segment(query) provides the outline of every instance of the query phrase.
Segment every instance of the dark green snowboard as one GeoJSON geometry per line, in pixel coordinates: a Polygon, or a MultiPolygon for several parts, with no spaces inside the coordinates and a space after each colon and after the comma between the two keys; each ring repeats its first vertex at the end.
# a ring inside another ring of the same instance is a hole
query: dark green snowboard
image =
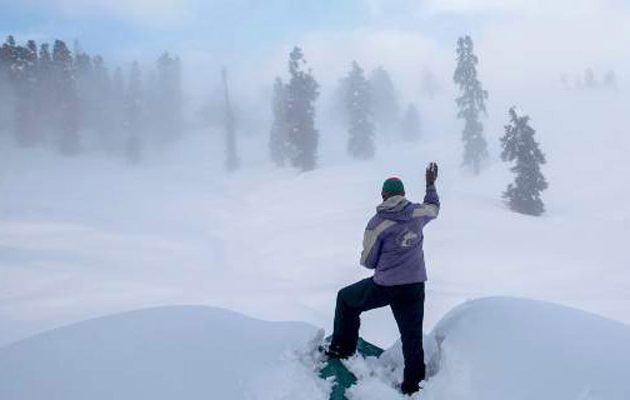
{"type": "MultiPolygon", "coordinates": [[[[334,376],[334,381],[329,400],[347,400],[345,393],[346,389],[356,383],[357,379],[344,365],[339,359],[331,359],[326,361],[320,371],[319,376],[324,379],[328,379],[334,376]]],[[[378,357],[383,353],[383,349],[380,348],[360,338],[359,339],[356,353],[363,357],[378,357]]],[[[326,342],[330,343],[330,337],[326,338],[326,342]]]]}

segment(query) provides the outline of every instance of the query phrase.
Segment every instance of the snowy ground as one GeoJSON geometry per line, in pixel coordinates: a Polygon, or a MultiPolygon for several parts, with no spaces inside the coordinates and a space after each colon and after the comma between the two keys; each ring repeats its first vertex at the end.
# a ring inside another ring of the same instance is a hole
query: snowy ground
{"type": "MultiPolygon", "coordinates": [[[[0,349],[0,399],[12,400],[145,399],[197,399],[220,398],[239,400],[290,399],[319,400],[328,399],[331,383],[317,378],[317,363],[310,353],[309,339],[315,337],[316,329],[304,323],[268,322],[252,319],[226,310],[195,306],[176,306],[146,309],[94,319],[38,335],[0,349]]],[[[413,398],[420,400],[532,400],[625,400],[630,394],[630,383],[626,378],[630,365],[630,327],[598,316],[552,304],[514,298],[488,298],[465,303],[452,311],[440,322],[426,340],[430,377],[423,391],[413,398]]],[[[378,359],[354,357],[345,363],[359,379],[347,392],[349,400],[395,400],[404,398],[392,387],[402,376],[402,349],[398,342],[378,359]]]]}
{"type": "Polygon", "coordinates": [[[294,350],[304,346],[317,330],[303,323],[275,323],[256,320],[226,310],[195,306],[173,306],[140,310],[100,318],[57,329],[22,341],[0,350],[0,399],[9,400],[153,399],[158,400],[165,399],[297,399],[326,400],[330,384],[318,378],[308,366],[301,361],[294,350]]]}
{"type": "MultiPolygon", "coordinates": [[[[621,400],[630,397],[630,383],[625,376],[630,366],[630,327],[595,315],[549,303],[513,298],[485,298],[464,303],[447,314],[437,325],[426,340],[426,355],[431,376],[417,399],[430,400],[529,400],[533,399],[574,400],[621,400]]],[[[349,365],[361,379],[350,391],[350,400],[377,400],[402,398],[392,388],[391,381],[399,381],[402,376],[402,350],[399,342],[376,360],[353,359],[349,365]]]]}
{"type": "MultiPolygon", "coordinates": [[[[429,273],[426,319],[427,330],[453,306],[473,297],[500,295],[529,297],[577,307],[630,324],[630,258],[626,243],[630,233],[630,168],[626,158],[630,148],[630,137],[620,128],[597,128],[595,123],[569,120],[559,124],[553,114],[570,115],[575,104],[563,104],[532,121],[548,159],[544,170],[551,187],[544,195],[548,213],[538,219],[509,212],[499,198],[511,177],[504,164],[494,160],[481,177],[471,177],[459,168],[460,144],[456,134],[429,133],[420,144],[381,147],[377,159],[363,163],[350,162],[343,153],[344,145],[330,140],[330,133],[324,129],[321,168],[306,174],[273,168],[266,159],[264,136],[249,136],[243,140],[245,168],[229,177],[222,174],[221,135],[213,137],[205,132],[192,133],[176,149],[149,151],[147,161],[133,169],[112,158],[88,156],[71,159],[4,148],[0,176],[0,345],[46,329],[114,312],[167,304],[200,304],[222,307],[270,320],[299,320],[330,328],[336,290],[370,274],[358,265],[363,229],[379,200],[379,187],[384,178],[397,174],[405,180],[409,197],[418,200],[423,196],[423,165],[435,159],[442,166],[438,186],[443,205],[440,218],[427,226],[425,247],[429,273]]],[[[387,309],[365,315],[364,332],[367,339],[386,347],[398,339],[395,324],[387,309]]],[[[589,113],[588,121],[613,120],[618,110],[608,107],[589,113]]],[[[489,125],[489,133],[500,134],[500,126],[489,125]]]]}
{"type": "MultiPolygon", "coordinates": [[[[460,147],[456,129],[440,130],[429,118],[426,137],[416,145],[381,146],[376,160],[362,163],[350,162],[343,153],[345,143],[331,140],[333,131],[323,129],[321,168],[306,174],[273,168],[266,159],[264,135],[252,135],[242,139],[244,169],[228,177],[222,174],[221,138],[201,131],[191,133],[175,149],[151,149],[142,165],[131,169],[115,159],[91,154],[67,160],[42,151],[22,152],[0,145],[0,347],[39,332],[102,315],[161,305],[194,304],[225,308],[257,318],[274,321],[303,321],[330,330],[336,290],[370,274],[357,264],[364,226],[378,202],[381,180],[394,174],[403,177],[410,199],[421,199],[425,163],[436,159],[442,166],[438,186],[442,201],[441,217],[426,227],[425,248],[429,272],[425,327],[428,333],[451,308],[467,300],[487,296],[512,296],[545,300],[598,314],[626,324],[630,323],[630,256],[626,248],[630,231],[630,138],[619,118],[624,115],[626,101],[620,96],[617,102],[596,108],[598,98],[576,99],[527,108],[549,162],[543,170],[551,185],[544,197],[549,212],[538,219],[509,212],[502,203],[499,195],[512,178],[504,164],[496,161],[496,141],[505,118],[486,124],[495,157],[481,177],[472,177],[459,169],[460,147]]],[[[362,335],[368,340],[387,348],[399,338],[388,309],[368,313],[363,320],[362,335]]],[[[556,329],[545,330],[530,322],[524,325],[510,318],[504,321],[553,341],[556,329]]],[[[583,400],[605,398],[583,385],[577,397],[557,397],[583,400]]],[[[491,333],[466,325],[457,335],[483,337],[491,333]]],[[[460,353],[472,359],[480,355],[462,348],[460,353]]],[[[570,364],[575,358],[558,358],[570,364]]]]}

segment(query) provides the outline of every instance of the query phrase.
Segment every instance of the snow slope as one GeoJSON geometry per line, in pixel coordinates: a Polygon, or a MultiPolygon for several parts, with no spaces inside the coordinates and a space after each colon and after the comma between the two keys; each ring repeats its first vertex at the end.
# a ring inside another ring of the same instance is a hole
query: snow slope
{"type": "MultiPolygon", "coordinates": [[[[317,331],[307,324],[256,320],[222,309],[193,306],[175,306],[140,310],[91,320],[37,335],[0,349],[0,399],[10,400],[155,399],[327,399],[331,385],[317,377],[309,343],[317,331]]],[[[630,327],[589,313],[549,303],[515,298],[485,298],[464,303],[447,314],[426,338],[426,355],[431,376],[421,394],[414,396],[419,400],[624,400],[630,397],[630,381],[626,378],[630,367],[630,327]]],[[[378,359],[354,357],[346,363],[360,380],[347,393],[350,400],[394,400],[403,398],[392,386],[402,378],[402,355],[399,341],[378,359]]]]}
{"type": "Polygon", "coordinates": [[[328,384],[320,380],[293,355],[291,349],[302,348],[315,331],[313,327],[302,323],[265,322],[221,309],[195,306],[172,306],[135,311],[90,320],[37,335],[0,349],[0,398],[4,400],[75,400],[200,399],[327,399],[328,384]]]}
{"type": "MultiPolygon", "coordinates": [[[[345,155],[328,151],[318,170],[305,174],[270,167],[264,154],[250,152],[242,156],[253,164],[228,177],[220,173],[222,158],[211,158],[204,149],[221,146],[219,138],[209,138],[202,132],[190,135],[180,146],[164,154],[150,153],[145,163],[132,170],[113,159],[90,157],[64,159],[42,152],[33,166],[31,153],[11,152],[1,160],[0,184],[0,345],[38,332],[96,316],[140,308],[171,304],[201,304],[226,308],[268,320],[299,320],[330,329],[336,290],[370,274],[358,264],[363,231],[378,202],[381,180],[396,173],[405,181],[410,199],[422,199],[424,163],[436,159],[441,167],[438,187],[443,204],[440,217],[426,227],[425,251],[428,264],[426,328],[430,329],[451,307],[473,297],[502,295],[528,297],[561,303],[630,323],[630,273],[626,241],[630,234],[629,168],[620,157],[627,145],[620,141],[615,151],[591,146],[590,154],[610,161],[591,166],[561,152],[579,153],[589,146],[576,137],[571,150],[546,138],[540,122],[535,121],[550,163],[544,169],[552,185],[544,197],[549,211],[539,219],[512,213],[501,203],[500,195],[511,178],[501,163],[492,164],[481,177],[472,177],[459,169],[458,137],[429,136],[417,145],[380,147],[377,159],[363,163],[348,162],[345,155]]],[[[367,339],[386,347],[398,338],[397,328],[387,308],[365,315],[363,333],[367,339]]],[[[255,148],[263,138],[255,137],[245,142],[255,148]]]]}
{"type": "MultiPolygon", "coordinates": [[[[630,326],[578,310],[540,301],[510,298],[485,298],[467,302],[450,311],[436,326],[426,340],[426,356],[431,376],[419,398],[429,400],[622,400],[630,398],[630,382],[627,375],[630,370],[630,326]]],[[[376,360],[353,359],[348,365],[362,378],[350,391],[350,400],[384,400],[402,398],[391,388],[392,383],[402,379],[402,350],[399,342],[376,360]]]]}
{"type": "Polygon", "coordinates": [[[468,302],[456,308],[440,321],[431,334],[430,343],[435,346],[433,356],[439,371],[427,392],[428,397],[434,390],[449,398],[497,400],[508,398],[514,400],[537,399],[597,399],[620,400],[630,398],[630,382],[627,378],[630,367],[630,326],[577,310],[553,304],[522,299],[490,298],[468,302]]]}
{"type": "MultiPolygon", "coordinates": [[[[347,134],[343,129],[327,127],[320,117],[321,143],[319,169],[306,173],[272,167],[267,154],[268,125],[261,124],[259,131],[238,133],[243,169],[229,176],[223,172],[223,133],[206,131],[187,132],[177,146],[149,149],[142,163],[132,169],[120,160],[94,151],[69,160],[45,150],[21,150],[0,143],[0,344],[9,343],[35,333],[101,315],[160,305],[197,304],[226,308],[267,320],[299,320],[330,329],[337,289],[371,274],[357,264],[363,231],[378,202],[381,180],[396,174],[404,180],[410,199],[422,199],[424,165],[435,159],[441,166],[438,187],[443,202],[440,217],[426,227],[425,250],[429,273],[425,326],[428,330],[454,306],[470,298],[489,296],[517,296],[557,302],[630,324],[630,254],[626,249],[630,230],[630,137],[626,130],[627,89],[615,93],[555,92],[550,89],[542,102],[539,94],[491,93],[489,116],[484,122],[492,158],[485,172],[476,178],[461,170],[461,121],[454,120],[453,96],[447,95],[422,105],[424,136],[417,144],[379,143],[376,159],[364,162],[351,161],[345,154],[347,134]],[[543,194],[548,213],[538,219],[509,212],[500,197],[512,177],[506,165],[498,160],[498,139],[507,120],[506,109],[515,103],[530,116],[548,163],[542,168],[551,185],[543,194]]],[[[366,314],[362,327],[365,338],[385,347],[397,340],[398,332],[388,309],[366,314]]]]}

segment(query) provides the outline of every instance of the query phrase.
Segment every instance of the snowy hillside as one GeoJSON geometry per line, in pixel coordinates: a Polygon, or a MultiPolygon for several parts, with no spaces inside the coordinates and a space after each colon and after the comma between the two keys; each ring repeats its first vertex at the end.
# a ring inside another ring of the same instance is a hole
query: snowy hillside
{"type": "MultiPolygon", "coordinates": [[[[0,397],[4,400],[25,400],[140,399],[294,399],[315,400],[328,398],[329,384],[317,378],[314,363],[308,356],[309,340],[316,333],[314,328],[303,323],[269,322],[252,319],[229,311],[204,307],[180,306],[147,309],[95,319],[41,334],[0,349],[0,397]]],[[[630,395],[630,382],[625,378],[630,366],[630,327],[604,318],[548,303],[506,298],[488,298],[463,304],[449,313],[428,336],[426,343],[431,377],[418,399],[489,400],[604,400],[624,400],[630,395]]],[[[346,363],[360,380],[347,394],[351,400],[392,400],[404,398],[392,388],[402,374],[402,357],[399,342],[377,359],[352,359],[346,363]]]]}
{"type": "Polygon", "coordinates": [[[225,310],[205,307],[177,306],[141,310],[91,320],[48,332],[0,349],[0,399],[11,400],[154,399],[277,399],[281,398],[304,399],[325,399],[326,384],[317,378],[291,354],[290,349],[302,347],[315,332],[314,328],[302,323],[273,323],[256,320],[225,310]]]}
{"type": "MultiPolygon", "coordinates": [[[[415,145],[380,143],[376,160],[354,163],[344,154],[344,132],[324,130],[319,169],[305,174],[271,166],[265,151],[266,135],[246,137],[241,143],[246,167],[227,177],[222,172],[223,157],[206,149],[222,149],[222,136],[202,131],[191,133],[175,148],[151,150],[145,162],[133,169],[109,158],[90,155],[67,159],[45,152],[18,152],[4,147],[0,175],[0,275],[0,345],[38,332],[99,315],[166,304],[200,304],[221,307],[269,320],[299,320],[330,329],[336,290],[371,273],[357,264],[364,227],[380,200],[379,191],[383,178],[398,174],[405,182],[410,199],[420,200],[423,194],[423,168],[428,161],[437,160],[441,165],[438,189],[443,203],[440,217],[426,227],[425,249],[429,276],[425,326],[428,330],[452,307],[470,298],[501,295],[535,298],[572,306],[629,323],[630,256],[625,248],[630,232],[629,166],[625,159],[630,143],[622,128],[599,129],[588,122],[563,118],[597,99],[568,97],[532,121],[549,161],[543,168],[551,187],[543,194],[548,212],[538,219],[510,212],[501,201],[500,195],[512,178],[504,164],[496,160],[477,178],[460,170],[460,143],[455,131],[434,130],[415,145]],[[570,131],[572,142],[561,140],[570,131]]],[[[367,314],[362,328],[367,339],[387,347],[399,336],[388,309],[367,314]]],[[[592,108],[588,117],[599,121],[614,120],[625,103],[619,99],[618,108],[592,108]]],[[[494,132],[498,132],[507,117],[497,114],[494,132]]]]}
{"type": "MultiPolygon", "coordinates": [[[[630,368],[630,327],[626,325],[591,314],[550,303],[511,298],[485,298],[464,303],[447,314],[430,333],[425,343],[430,378],[418,399],[427,400],[451,399],[456,400],[622,400],[630,397],[630,383],[627,378],[627,372],[630,368]]],[[[392,389],[392,383],[402,378],[402,350],[399,342],[376,360],[352,360],[349,364],[354,373],[360,377],[358,384],[350,389],[350,400],[369,400],[398,399],[403,398],[392,389]]]]}
{"type": "MultiPolygon", "coordinates": [[[[436,374],[426,388],[426,399],[498,400],[502,399],[521,400],[541,399],[568,400],[621,400],[630,397],[630,383],[627,378],[627,372],[630,368],[630,326],[594,315],[549,303],[509,298],[486,298],[468,302],[455,308],[440,321],[431,333],[428,341],[429,349],[430,367],[436,374]]],[[[400,360],[399,348],[395,348],[388,355],[394,359],[400,360]]]]}

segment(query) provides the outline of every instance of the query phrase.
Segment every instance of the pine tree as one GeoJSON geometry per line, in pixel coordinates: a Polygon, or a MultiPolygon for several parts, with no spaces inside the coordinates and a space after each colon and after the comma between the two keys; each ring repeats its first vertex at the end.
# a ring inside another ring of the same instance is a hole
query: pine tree
{"type": "Polygon", "coordinates": [[[144,95],[142,82],[141,71],[138,63],[134,61],[132,64],[129,76],[128,85],[125,94],[124,119],[123,126],[127,135],[127,139],[125,147],[125,155],[128,161],[133,164],[137,164],[141,160],[142,144],[140,136],[143,128],[144,116],[144,95]]]}
{"type": "Polygon", "coordinates": [[[288,153],[287,110],[287,90],[281,78],[277,77],[274,84],[273,91],[272,107],[273,121],[270,133],[270,139],[269,144],[271,159],[278,166],[284,166],[288,153]]]}
{"type": "Polygon", "coordinates": [[[483,126],[479,120],[481,112],[486,113],[485,102],[488,96],[487,91],[483,90],[480,82],[477,77],[477,69],[478,59],[473,50],[473,42],[469,36],[458,38],[457,47],[457,66],[454,73],[454,82],[459,85],[461,94],[456,100],[458,108],[458,118],[464,119],[465,124],[462,136],[464,143],[464,152],[462,165],[469,168],[477,175],[480,171],[483,163],[487,157],[487,144],[483,134],[483,126]]]}
{"type": "Polygon", "coordinates": [[[160,138],[168,141],[178,137],[182,130],[183,112],[182,99],[181,67],[179,58],[172,56],[169,52],[165,52],[157,59],[155,74],[151,76],[147,88],[147,101],[150,113],[149,122],[151,125],[151,130],[159,134],[160,138]]]}
{"type": "Polygon", "coordinates": [[[112,132],[114,127],[113,120],[113,115],[114,106],[112,82],[104,60],[100,55],[96,55],[92,61],[91,88],[92,91],[91,95],[92,111],[94,115],[94,121],[93,119],[94,128],[101,138],[101,142],[106,144],[106,147],[112,143],[112,132]]]}
{"type": "Polygon", "coordinates": [[[287,86],[287,113],[288,135],[290,146],[289,158],[293,166],[307,172],[315,168],[317,160],[317,150],[319,138],[319,134],[314,125],[315,111],[314,103],[319,95],[319,86],[313,77],[310,70],[305,71],[306,62],[301,48],[295,47],[290,54],[289,63],[290,80],[287,86]]]}
{"type": "Polygon", "coordinates": [[[97,117],[94,103],[95,101],[93,67],[92,59],[90,55],[81,50],[78,42],[75,42],[74,63],[74,68],[76,80],[76,86],[79,109],[79,119],[81,128],[92,128],[96,125],[95,121],[97,117]]]}
{"type": "Polygon", "coordinates": [[[27,46],[16,46],[14,49],[13,80],[15,92],[15,132],[17,141],[20,146],[34,146],[39,140],[37,128],[35,123],[36,113],[35,103],[37,87],[37,65],[38,61],[37,46],[33,40],[27,42],[27,46]]]}
{"type": "Polygon", "coordinates": [[[110,110],[106,117],[108,129],[106,138],[104,142],[107,147],[114,152],[118,151],[121,147],[125,149],[129,134],[126,128],[126,111],[127,107],[126,84],[123,71],[121,67],[116,67],[112,75],[111,80],[110,91],[107,100],[110,110]]]}
{"type": "Polygon", "coordinates": [[[229,95],[227,75],[227,71],[224,67],[222,70],[222,80],[224,92],[224,104],[225,110],[224,123],[226,135],[226,169],[231,172],[237,170],[239,167],[240,162],[237,154],[237,150],[235,126],[235,121],[229,95]]]}
{"type": "Polygon", "coordinates": [[[65,155],[72,155],[80,152],[79,127],[79,121],[78,102],[76,90],[76,81],[73,66],[73,58],[71,53],[64,42],[60,40],[56,40],[53,47],[52,60],[53,84],[54,88],[56,113],[55,118],[55,124],[58,136],[58,147],[61,153],[65,155]]]}
{"type": "Polygon", "coordinates": [[[503,196],[508,202],[510,209],[525,214],[538,216],[544,212],[544,205],[539,194],[549,186],[540,170],[540,165],[546,162],[545,157],[534,138],[535,130],[529,126],[529,116],[519,116],[513,106],[509,111],[510,123],[505,126],[505,135],[501,139],[502,150],[501,159],[508,162],[516,161],[516,164],[510,170],[516,174],[515,182],[510,184],[503,196]]]}
{"type": "Polygon", "coordinates": [[[10,46],[7,38],[7,42],[0,47],[0,134],[11,132],[14,118],[12,107],[13,101],[13,92],[10,79],[10,75],[11,57],[13,49],[10,46]]]}
{"type": "Polygon", "coordinates": [[[597,87],[598,85],[594,72],[592,68],[587,68],[584,73],[584,86],[587,88],[592,89],[597,87]]]}
{"type": "Polygon", "coordinates": [[[9,35],[5,42],[0,50],[0,59],[7,75],[7,79],[11,81],[13,80],[15,68],[16,60],[16,48],[17,48],[15,40],[13,36],[9,35]]]}
{"type": "Polygon", "coordinates": [[[56,130],[57,101],[55,92],[54,71],[54,67],[49,43],[41,43],[39,50],[39,58],[37,75],[38,77],[37,97],[36,104],[38,111],[38,116],[36,120],[37,129],[44,136],[48,135],[51,130],[56,130]]]}
{"type": "Polygon", "coordinates": [[[371,119],[371,98],[370,87],[363,70],[356,61],[353,61],[351,70],[346,78],[347,85],[346,100],[346,109],[348,114],[349,134],[349,138],[347,150],[352,157],[359,159],[368,159],[374,156],[375,150],[373,140],[374,131],[371,119]]]}
{"type": "Polygon", "coordinates": [[[387,136],[393,136],[400,112],[398,96],[393,82],[389,73],[381,66],[372,71],[369,77],[369,81],[372,98],[372,107],[374,119],[378,133],[387,136]]]}
{"type": "Polygon", "coordinates": [[[605,75],[603,79],[603,85],[609,89],[617,90],[617,79],[614,71],[613,70],[609,70],[605,75]]]}
{"type": "Polygon", "coordinates": [[[407,108],[402,119],[401,124],[401,135],[404,140],[410,142],[416,141],[420,138],[421,134],[421,130],[420,117],[419,112],[417,107],[414,103],[410,103],[407,108]]]}

